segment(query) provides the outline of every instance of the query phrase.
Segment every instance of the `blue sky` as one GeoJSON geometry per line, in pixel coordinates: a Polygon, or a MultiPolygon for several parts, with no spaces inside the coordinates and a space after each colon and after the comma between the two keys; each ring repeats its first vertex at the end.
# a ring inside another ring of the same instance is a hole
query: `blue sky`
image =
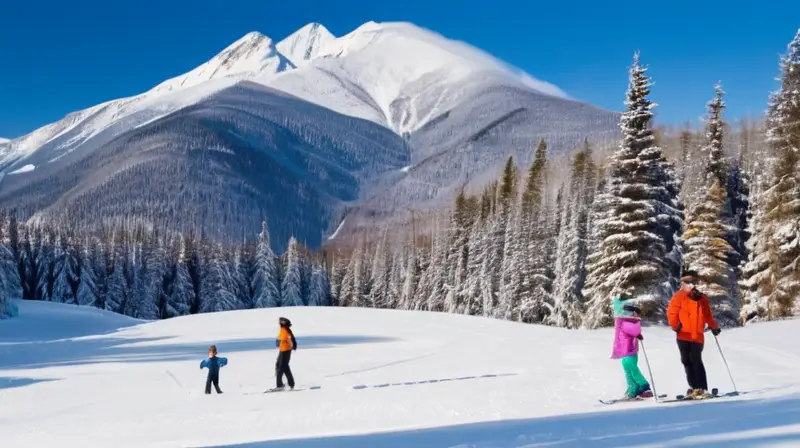
{"type": "Polygon", "coordinates": [[[646,2],[581,0],[515,0],[452,0],[356,1],[180,0],[121,0],[107,1],[4,0],[0,6],[0,137],[18,137],[78,109],[116,98],[141,93],[163,80],[194,68],[249,31],[256,30],[279,40],[308,22],[320,22],[336,35],[345,34],[365,21],[408,21],[477,46],[543,80],[554,83],[575,98],[614,110],[621,110],[632,53],[638,48],[654,79],[653,98],[658,104],[657,121],[677,125],[688,119],[697,123],[718,79],[728,93],[728,118],[762,114],[768,93],[776,87],[777,60],[800,26],[800,1],[794,0],[668,0],[646,2]]]}

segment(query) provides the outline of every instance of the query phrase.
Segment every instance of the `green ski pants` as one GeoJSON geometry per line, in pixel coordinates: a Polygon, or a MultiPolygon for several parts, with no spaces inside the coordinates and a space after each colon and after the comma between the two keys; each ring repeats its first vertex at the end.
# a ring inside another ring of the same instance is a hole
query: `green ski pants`
{"type": "Polygon", "coordinates": [[[648,382],[642,373],[638,366],[638,355],[634,354],[626,357],[621,358],[621,361],[626,378],[627,386],[626,395],[629,397],[634,397],[647,390],[650,388],[648,382]]]}

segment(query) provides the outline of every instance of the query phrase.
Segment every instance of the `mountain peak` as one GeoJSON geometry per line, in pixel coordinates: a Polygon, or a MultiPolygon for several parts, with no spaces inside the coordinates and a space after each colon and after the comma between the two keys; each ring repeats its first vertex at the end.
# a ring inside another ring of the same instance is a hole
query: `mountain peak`
{"type": "Polygon", "coordinates": [[[161,83],[150,91],[162,93],[185,88],[193,86],[212,79],[231,77],[238,79],[248,79],[263,73],[278,73],[296,67],[278,51],[272,39],[255,30],[248,33],[227,47],[207,62],[189,72],[161,83]]]}
{"type": "Polygon", "coordinates": [[[312,22],[302,27],[287,37],[276,45],[278,51],[286,57],[296,66],[300,66],[305,65],[315,58],[322,48],[337,38],[331,33],[321,24],[312,22]]]}

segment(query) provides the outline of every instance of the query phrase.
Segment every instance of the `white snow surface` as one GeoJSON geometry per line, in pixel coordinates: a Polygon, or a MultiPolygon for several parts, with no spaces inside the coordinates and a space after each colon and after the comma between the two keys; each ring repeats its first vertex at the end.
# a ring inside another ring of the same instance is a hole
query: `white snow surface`
{"type": "Polygon", "coordinates": [[[4,144],[9,142],[12,140],[5,138],[1,138],[0,136],[0,144],[4,144]]]}
{"type": "MultiPolygon", "coordinates": [[[[112,447],[380,447],[385,448],[464,447],[487,448],[548,446],[567,447],[691,447],[798,446],[800,442],[800,340],[788,336],[799,332],[800,321],[781,321],[722,332],[720,339],[742,396],[704,402],[660,404],[651,401],[604,406],[596,399],[619,396],[625,386],[620,362],[608,359],[613,331],[575,331],[450,314],[347,308],[280,308],[197,315],[156,322],[143,322],[90,308],[41,302],[22,302],[18,319],[0,320],[0,430],[4,446],[112,447]],[[317,386],[321,388],[266,395],[259,393],[272,385],[278,316],[290,317],[298,343],[291,365],[299,386],[317,386]],[[221,371],[222,395],[203,395],[206,371],[198,368],[212,342],[230,362],[221,371]]],[[[673,333],[666,328],[646,328],[644,339],[658,392],[673,394],[683,392],[686,386],[673,333]]],[[[713,340],[707,342],[704,357],[711,385],[727,392],[732,387],[713,340]]],[[[645,359],[640,355],[640,366],[647,375],[645,359]]]]}
{"type": "Polygon", "coordinates": [[[18,174],[30,172],[34,170],[35,169],[35,165],[29,164],[25,165],[20,168],[10,172],[7,174],[18,174]]]}

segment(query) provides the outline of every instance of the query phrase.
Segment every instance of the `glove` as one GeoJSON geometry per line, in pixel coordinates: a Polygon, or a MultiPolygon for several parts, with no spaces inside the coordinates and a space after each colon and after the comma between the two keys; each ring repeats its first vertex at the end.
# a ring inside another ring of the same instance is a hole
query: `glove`
{"type": "Polygon", "coordinates": [[[642,340],[644,339],[642,334],[639,334],[637,337],[638,340],[642,340]]]}
{"type": "Polygon", "coordinates": [[[673,330],[677,333],[679,333],[681,331],[682,327],[682,323],[679,322],[678,326],[673,330]]]}
{"type": "Polygon", "coordinates": [[[718,336],[721,332],[721,329],[719,328],[713,328],[715,329],[711,329],[711,331],[714,336],[718,336]]]}

